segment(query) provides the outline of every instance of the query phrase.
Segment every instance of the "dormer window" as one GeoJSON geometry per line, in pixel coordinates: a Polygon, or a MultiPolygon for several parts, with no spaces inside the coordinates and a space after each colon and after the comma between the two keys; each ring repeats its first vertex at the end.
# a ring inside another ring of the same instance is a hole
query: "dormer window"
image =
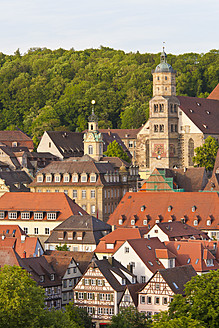
{"type": "Polygon", "coordinates": [[[126,279],[124,278],[122,278],[122,285],[126,285],[126,279]]]}
{"type": "Polygon", "coordinates": [[[37,176],[37,182],[43,182],[43,175],[41,174],[37,176]]]}
{"type": "Polygon", "coordinates": [[[146,208],[144,204],[142,207],[141,205],[141,211],[143,212],[145,209],[146,208]]]}
{"type": "Polygon", "coordinates": [[[132,219],[131,221],[131,225],[135,225],[135,219],[132,219]]]}
{"type": "Polygon", "coordinates": [[[195,212],[197,208],[195,205],[192,207],[192,212],[195,212]]]}
{"type": "Polygon", "coordinates": [[[56,220],[56,212],[50,212],[48,213],[47,214],[47,220],[56,220]]]}
{"type": "Polygon", "coordinates": [[[13,142],[12,143],[12,147],[17,147],[17,142],[15,141],[13,142]]]}
{"type": "Polygon", "coordinates": [[[121,225],[123,224],[123,220],[121,219],[120,218],[118,222],[120,226],[121,225]]]}
{"type": "Polygon", "coordinates": [[[81,182],[87,182],[87,174],[83,173],[81,176],[81,182]]]}
{"type": "Polygon", "coordinates": [[[143,225],[147,225],[148,224],[148,220],[146,219],[144,220],[143,221],[143,225]]]}
{"type": "Polygon", "coordinates": [[[43,212],[35,212],[34,215],[34,220],[42,220],[43,218],[43,212]]]}
{"type": "Polygon", "coordinates": [[[213,266],[214,265],[213,260],[214,259],[207,259],[206,261],[206,265],[209,266],[213,266]]]}
{"type": "Polygon", "coordinates": [[[0,219],[4,219],[5,215],[4,211],[0,212],[0,219]]]}
{"type": "MultiPolygon", "coordinates": [[[[168,205],[168,212],[171,212],[172,208],[171,204],[169,207],[168,205]]],[[[172,221],[172,220],[171,219],[171,221],[172,221]]]]}
{"type": "Polygon", "coordinates": [[[64,183],[65,181],[66,183],[70,181],[70,177],[69,174],[65,174],[63,179],[64,183]]]}
{"type": "Polygon", "coordinates": [[[50,280],[53,281],[55,280],[55,275],[53,274],[50,275],[50,280]]]}
{"type": "Polygon", "coordinates": [[[72,182],[78,182],[78,174],[74,173],[72,176],[72,182]]]}
{"type": "Polygon", "coordinates": [[[17,212],[8,212],[8,218],[11,219],[17,219],[17,212]]]}
{"type": "Polygon", "coordinates": [[[114,244],[112,243],[107,243],[106,245],[106,249],[114,249],[114,244]]]}
{"type": "Polygon", "coordinates": [[[207,226],[210,226],[211,224],[211,220],[207,220],[207,226]]]}
{"type": "Polygon", "coordinates": [[[51,175],[46,175],[46,182],[48,183],[52,182],[52,175],[50,174],[51,175]]]}
{"type": "Polygon", "coordinates": [[[90,177],[90,182],[96,182],[96,174],[91,174],[90,177]]]}
{"type": "Polygon", "coordinates": [[[58,183],[62,180],[61,179],[60,173],[59,175],[55,175],[54,181],[57,183],[58,183]]]}
{"type": "Polygon", "coordinates": [[[193,224],[194,222],[194,226],[197,226],[198,224],[198,220],[196,220],[198,219],[194,220],[193,224]]]}
{"type": "Polygon", "coordinates": [[[25,219],[23,220],[27,219],[26,220],[30,219],[30,212],[21,212],[21,219],[25,219]]]}
{"type": "Polygon", "coordinates": [[[44,282],[44,275],[41,275],[40,278],[40,282],[44,282]]]}

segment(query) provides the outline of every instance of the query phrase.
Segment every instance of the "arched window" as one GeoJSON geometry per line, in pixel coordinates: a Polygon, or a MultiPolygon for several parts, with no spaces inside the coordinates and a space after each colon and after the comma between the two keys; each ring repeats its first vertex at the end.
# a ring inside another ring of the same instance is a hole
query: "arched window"
{"type": "Polygon", "coordinates": [[[193,166],[193,162],[192,159],[194,155],[194,140],[191,138],[190,137],[188,144],[188,164],[189,166],[193,166]]]}
{"type": "Polygon", "coordinates": [[[94,146],[90,145],[88,147],[88,154],[92,155],[93,153],[93,147],[94,146]]]}

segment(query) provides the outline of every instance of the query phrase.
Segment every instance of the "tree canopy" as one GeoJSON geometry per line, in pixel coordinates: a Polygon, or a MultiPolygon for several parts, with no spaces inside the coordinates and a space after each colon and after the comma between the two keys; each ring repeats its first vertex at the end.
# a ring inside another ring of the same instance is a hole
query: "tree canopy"
{"type": "Polygon", "coordinates": [[[151,327],[151,320],[146,318],[145,313],[139,313],[135,307],[130,306],[121,310],[118,314],[113,316],[110,324],[110,328],[147,328],[151,327]]]}
{"type": "MultiPolygon", "coordinates": [[[[33,48],[23,55],[18,51],[13,55],[0,54],[0,130],[18,127],[36,138],[41,134],[44,129],[67,129],[71,131],[83,131],[86,127],[87,119],[91,111],[91,100],[96,99],[95,109],[100,121],[101,128],[139,127],[147,120],[148,110],[148,102],[152,95],[152,71],[160,61],[160,53],[156,54],[127,53],[106,47],[100,47],[100,49],[88,49],[81,51],[58,49],[53,51],[45,48],[33,48]]],[[[205,54],[187,53],[180,55],[168,54],[168,62],[177,72],[176,80],[177,86],[177,94],[189,96],[206,97],[212,91],[219,81],[218,69],[219,65],[219,50],[214,49],[205,54]]]]}
{"type": "Polygon", "coordinates": [[[195,150],[196,155],[193,157],[193,161],[195,165],[195,166],[204,167],[207,169],[205,170],[211,171],[213,170],[216,157],[219,146],[219,145],[216,139],[210,136],[208,136],[205,141],[203,145],[204,146],[197,147],[195,150]]]}
{"type": "Polygon", "coordinates": [[[117,157],[126,161],[126,162],[130,162],[130,159],[126,152],[123,150],[122,146],[118,144],[116,140],[113,141],[113,142],[108,145],[107,149],[108,150],[104,152],[104,156],[105,155],[109,157],[117,157]]]}

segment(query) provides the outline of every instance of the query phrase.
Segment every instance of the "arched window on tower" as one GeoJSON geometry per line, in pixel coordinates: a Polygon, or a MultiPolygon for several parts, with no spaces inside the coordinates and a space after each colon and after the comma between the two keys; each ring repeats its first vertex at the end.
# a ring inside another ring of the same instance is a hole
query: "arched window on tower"
{"type": "Polygon", "coordinates": [[[170,113],[173,113],[173,104],[170,104],[170,113]]]}
{"type": "Polygon", "coordinates": [[[192,159],[194,155],[194,140],[191,138],[190,137],[188,144],[188,164],[189,166],[193,166],[193,162],[192,159]]]}
{"type": "Polygon", "coordinates": [[[91,124],[90,127],[91,130],[93,130],[93,124],[91,124]]]}
{"type": "Polygon", "coordinates": [[[160,112],[164,112],[164,104],[160,104],[159,106],[159,110],[160,112]]]}
{"type": "Polygon", "coordinates": [[[154,112],[158,112],[158,104],[154,104],[154,112]]]}
{"type": "Polygon", "coordinates": [[[88,154],[91,155],[93,154],[93,147],[94,146],[90,145],[88,147],[88,154]]]}

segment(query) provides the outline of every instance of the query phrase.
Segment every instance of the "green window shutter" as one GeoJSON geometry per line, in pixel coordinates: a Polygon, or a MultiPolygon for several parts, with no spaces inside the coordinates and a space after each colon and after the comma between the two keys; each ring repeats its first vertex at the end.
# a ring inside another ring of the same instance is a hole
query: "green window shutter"
{"type": "Polygon", "coordinates": [[[84,294],[84,300],[88,299],[87,298],[87,294],[85,292],[84,294]]]}
{"type": "Polygon", "coordinates": [[[85,279],[82,279],[82,284],[85,285],[85,279]]]}
{"type": "Polygon", "coordinates": [[[105,286],[105,280],[103,278],[102,282],[102,285],[105,286]]]}
{"type": "Polygon", "coordinates": [[[98,285],[98,279],[96,279],[96,285],[98,285]]]}
{"type": "Polygon", "coordinates": [[[114,296],[112,293],[110,296],[111,302],[113,302],[114,296]]]}
{"type": "Polygon", "coordinates": [[[99,298],[99,294],[97,294],[97,299],[99,302],[100,296],[99,298]]]}
{"type": "Polygon", "coordinates": [[[95,294],[93,292],[93,300],[95,300],[95,294]]]}
{"type": "Polygon", "coordinates": [[[75,296],[77,300],[78,298],[78,292],[75,292],[75,296]]]}
{"type": "Polygon", "coordinates": [[[89,285],[91,285],[91,279],[89,279],[89,285]]]}

